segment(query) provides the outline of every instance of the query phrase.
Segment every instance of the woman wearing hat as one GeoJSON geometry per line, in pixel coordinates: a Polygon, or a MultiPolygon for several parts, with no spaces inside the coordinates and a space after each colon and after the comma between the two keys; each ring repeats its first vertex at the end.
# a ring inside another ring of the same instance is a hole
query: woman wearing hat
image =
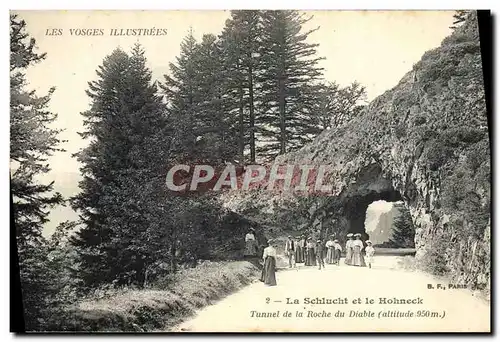
{"type": "Polygon", "coordinates": [[[363,243],[361,240],[361,235],[362,234],[358,233],[354,235],[356,239],[352,242],[352,265],[357,266],[365,267],[366,265],[362,252],[363,248],[364,248],[363,243]]]}
{"type": "Polygon", "coordinates": [[[295,263],[303,263],[304,261],[304,253],[305,243],[305,239],[303,235],[301,235],[299,240],[296,244],[295,255],[295,263]]]}
{"type": "Polygon", "coordinates": [[[329,264],[334,264],[335,262],[335,246],[333,238],[335,236],[331,235],[329,240],[326,243],[326,247],[327,251],[326,256],[326,263],[329,264]]]}
{"type": "Polygon", "coordinates": [[[311,236],[310,238],[307,238],[306,249],[306,255],[305,266],[316,266],[316,256],[315,249],[316,247],[311,236]]]}
{"type": "Polygon", "coordinates": [[[265,284],[269,286],[273,286],[277,285],[276,278],[276,251],[272,244],[274,242],[271,240],[267,240],[267,247],[264,249],[263,254],[264,265],[261,276],[261,281],[265,284]]]}
{"type": "Polygon", "coordinates": [[[352,243],[354,242],[352,233],[347,234],[347,236],[348,240],[346,242],[346,249],[345,264],[350,265],[352,265],[352,252],[353,254],[352,246],[353,248],[352,243]]]}

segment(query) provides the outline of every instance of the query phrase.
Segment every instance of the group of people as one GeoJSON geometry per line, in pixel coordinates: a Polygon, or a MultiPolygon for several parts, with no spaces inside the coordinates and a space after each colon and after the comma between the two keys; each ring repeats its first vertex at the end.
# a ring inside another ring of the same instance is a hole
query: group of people
{"type": "Polygon", "coordinates": [[[307,237],[303,234],[297,242],[290,235],[285,243],[285,254],[288,258],[289,263],[289,267],[295,267],[297,263],[304,263],[305,266],[319,266],[320,269],[325,267],[325,259],[327,264],[335,264],[339,266],[342,248],[337,239],[332,235],[330,239],[324,244],[322,238],[314,241],[312,237],[305,238],[307,237]]]}
{"type": "Polygon", "coordinates": [[[366,267],[368,262],[368,267],[371,268],[373,262],[374,256],[375,251],[370,240],[366,240],[365,242],[367,246],[365,247],[361,238],[361,233],[354,234],[350,233],[347,235],[346,250],[345,263],[346,265],[366,267]],[[365,261],[365,255],[368,258],[365,261]]]}
{"type": "MultiPolygon", "coordinates": [[[[314,241],[312,237],[308,237],[302,235],[296,240],[289,235],[284,246],[285,255],[287,256],[290,268],[296,267],[297,263],[304,263],[305,266],[318,266],[320,270],[325,268],[325,264],[339,265],[342,251],[342,247],[337,239],[336,240],[332,234],[329,240],[324,243],[322,239],[314,241]]],[[[348,233],[345,248],[345,264],[350,266],[369,267],[373,264],[375,251],[370,240],[365,240],[366,246],[361,239],[361,234],[356,234],[348,233]]],[[[277,254],[274,246],[275,240],[268,240],[262,256],[264,263],[262,273],[260,280],[267,285],[272,286],[276,285],[276,260],[277,254]]],[[[245,237],[245,256],[257,256],[258,252],[258,244],[253,229],[250,230],[245,237]]]]}

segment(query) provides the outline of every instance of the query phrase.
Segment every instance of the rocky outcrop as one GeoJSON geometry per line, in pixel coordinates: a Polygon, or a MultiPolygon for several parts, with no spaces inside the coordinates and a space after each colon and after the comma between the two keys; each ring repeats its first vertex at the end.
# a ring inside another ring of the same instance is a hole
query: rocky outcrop
{"type": "Polygon", "coordinates": [[[416,258],[422,268],[437,274],[446,274],[454,280],[478,287],[489,286],[489,269],[490,151],[479,39],[476,16],[472,14],[464,24],[442,42],[440,47],[425,53],[420,61],[402,79],[397,86],[375,99],[360,115],[341,127],[325,131],[310,144],[295,152],[278,157],[275,162],[281,164],[327,164],[331,167],[330,180],[335,186],[333,194],[305,200],[288,195],[279,196],[260,191],[242,195],[228,206],[237,211],[243,206],[258,202],[270,213],[277,207],[299,205],[302,200],[308,203],[310,225],[318,224],[321,233],[325,233],[324,221],[337,222],[326,230],[342,233],[349,231],[363,231],[367,205],[376,200],[403,201],[411,213],[416,229],[416,258]]]}

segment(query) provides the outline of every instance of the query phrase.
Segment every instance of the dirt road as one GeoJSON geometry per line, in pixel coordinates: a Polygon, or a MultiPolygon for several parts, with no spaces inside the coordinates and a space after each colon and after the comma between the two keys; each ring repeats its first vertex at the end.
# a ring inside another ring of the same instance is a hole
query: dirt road
{"type": "Polygon", "coordinates": [[[269,287],[258,281],[221,301],[200,311],[197,316],[173,329],[175,331],[198,332],[392,332],[486,332],[490,330],[490,308],[488,302],[473,296],[472,292],[465,289],[449,288],[451,284],[438,282],[426,274],[398,269],[397,264],[398,256],[378,256],[372,269],[342,265],[338,266],[327,265],[326,269],[320,271],[315,267],[300,266],[296,269],[277,272],[277,286],[269,287]],[[411,303],[402,303],[403,299],[411,303]]]}

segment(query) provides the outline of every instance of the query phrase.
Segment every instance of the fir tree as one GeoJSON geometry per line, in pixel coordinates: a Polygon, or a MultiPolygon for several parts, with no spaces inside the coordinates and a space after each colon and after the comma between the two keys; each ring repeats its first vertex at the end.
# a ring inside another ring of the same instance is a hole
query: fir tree
{"type": "Polygon", "coordinates": [[[163,76],[165,81],[159,84],[167,103],[167,111],[172,128],[176,133],[172,140],[173,145],[172,147],[176,152],[176,159],[183,162],[191,159],[194,153],[197,138],[196,129],[197,129],[196,116],[198,110],[199,98],[196,81],[198,81],[195,55],[198,45],[191,29],[189,33],[182,42],[180,54],[176,59],[176,63],[169,63],[170,73],[163,76]]]}
{"type": "Polygon", "coordinates": [[[364,106],[363,103],[366,99],[366,92],[365,88],[355,81],[349,86],[342,88],[336,83],[332,82],[327,84],[322,84],[313,88],[317,96],[316,108],[313,112],[317,115],[318,123],[318,132],[328,129],[339,127],[348,122],[359,114],[364,106]]]}
{"type": "Polygon", "coordinates": [[[227,110],[228,99],[225,95],[224,82],[224,77],[228,74],[224,72],[223,61],[223,53],[220,43],[214,35],[210,34],[205,34],[194,55],[196,74],[195,78],[197,95],[196,112],[194,124],[196,128],[197,138],[196,150],[193,153],[200,158],[220,165],[227,161],[232,162],[238,153],[238,135],[232,132],[236,125],[234,116],[227,110]]]}
{"type": "Polygon", "coordinates": [[[261,16],[261,12],[253,10],[237,10],[231,12],[231,19],[228,20],[222,34],[222,44],[225,48],[224,60],[226,72],[225,81],[226,86],[225,90],[229,93],[233,92],[235,95],[232,103],[237,104],[238,114],[237,136],[238,136],[239,159],[243,162],[245,148],[248,144],[249,148],[249,158],[250,162],[255,162],[256,158],[256,106],[257,76],[260,70],[260,46],[262,29],[261,16]]]}
{"type": "Polygon", "coordinates": [[[392,235],[389,241],[392,245],[401,248],[411,248],[415,247],[414,241],[415,235],[415,231],[410,213],[404,206],[399,206],[398,209],[399,215],[394,219],[393,226],[392,235]]]}
{"type": "Polygon", "coordinates": [[[48,95],[39,97],[32,91],[27,90],[25,72],[28,67],[44,60],[45,54],[36,53],[36,42],[26,31],[26,23],[15,15],[10,15],[10,87],[11,149],[10,153],[11,175],[11,193],[13,197],[13,207],[22,291],[25,311],[24,315],[27,330],[39,330],[49,313],[47,313],[47,304],[56,292],[51,276],[53,272],[46,263],[47,253],[46,241],[42,235],[43,226],[48,221],[49,209],[63,202],[62,196],[53,190],[53,182],[44,185],[35,179],[50,171],[47,161],[48,156],[57,151],[60,141],[57,136],[59,132],[48,126],[56,120],[57,115],[48,111],[47,107],[54,89],[50,90],[48,95]]]}
{"type": "Polygon", "coordinates": [[[297,149],[312,139],[317,130],[317,120],[314,115],[316,97],[310,86],[317,84],[321,76],[321,70],[317,64],[321,58],[315,57],[317,44],[310,44],[305,41],[316,29],[302,32],[302,25],[308,22],[311,18],[306,18],[297,11],[290,10],[284,11],[266,11],[262,14],[263,28],[262,35],[261,62],[262,72],[259,76],[260,92],[259,129],[264,145],[260,150],[269,158],[297,149]]]}
{"type": "Polygon", "coordinates": [[[164,219],[166,202],[162,190],[170,151],[171,137],[161,99],[156,94],[156,87],[151,84],[151,73],[147,67],[143,50],[136,44],[130,56],[118,48],[105,59],[97,72],[99,79],[89,83],[88,94],[92,100],[91,110],[84,113],[86,131],[81,135],[91,139],[89,146],[76,155],[83,166],[81,170],[84,177],[80,184],[81,193],[73,198],[73,206],[79,212],[84,226],[71,241],[77,247],[81,260],[80,274],[86,285],[91,286],[103,282],[144,284],[147,267],[161,255],[156,249],[168,233],[168,229],[160,226],[164,219]]]}

